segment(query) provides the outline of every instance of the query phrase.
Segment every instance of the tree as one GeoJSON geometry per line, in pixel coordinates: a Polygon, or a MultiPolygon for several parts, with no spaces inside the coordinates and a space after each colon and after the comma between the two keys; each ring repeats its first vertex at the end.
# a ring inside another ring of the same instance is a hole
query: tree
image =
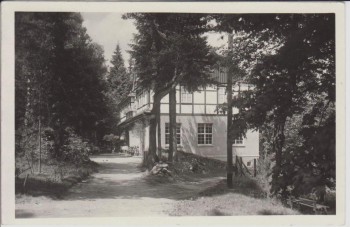
{"type": "Polygon", "coordinates": [[[131,87],[132,81],[130,75],[127,71],[125,67],[124,61],[119,44],[116,47],[116,49],[113,54],[111,62],[112,66],[108,75],[107,80],[110,91],[111,98],[115,99],[115,103],[117,104],[124,98],[129,94],[131,87]]]}
{"type": "MultiPolygon", "coordinates": [[[[102,47],[92,42],[86,33],[86,29],[82,25],[82,17],[77,13],[16,13],[16,26],[15,30],[16,40],[16,83],[16,135],[22,135],[16,138],[18,152],[23,144],[28,144],[27,140],[30,136],[24,132],[31,130],[34,134],[38,133],[38,123],[39,119],[43,129],[43,134],[48,135],[53,142],[53,146],[50,150],[52,157],[59,159],[66,155],[66,149],[62,147],[69,142],[67,135],[77,136],[93,142],[103,137],[98,133],[106,127],[100,123],[106,116],[106,104],[103,92],[105,88],[104,77],[106,70],[102,47]]],[[[29,151],[35,150],[39,144],[35,144],[29,151]]],[[[39,136],[41,142],[41,132],[39,136]]],[[[79,139],[75,141],[83,141],[79,139]]]]}
{"type": "Polygon", "coordinates": [[[232,141],[235,139],[244,138],[249,127],[246,117],[246,109],[251,107],[247,106],[251,91],[241,92],[241,83],[249,83],[247,77],[256,64],[256,62],[264,56],[271,54],[270,49],[278,44],[277,40],[272,39],[268,42],[263,43],[259,42],[263,33],[251,34],[253,33],[247,33],[243,31],[237,32],[233,31],[233,32],[228,33],[228,48],[221,49],[221,58],[218,62],[226,68],[227,76],[227,84],[226,88],[227,98],[227,102],[217,106],[217,110],[226,113],[227,111],[227,186],[232,187],[233,160],[232,153],[232,141]],[[234,114],[232,112],[232,108],[236,108],[238,112],[234,114]]]}
{"type": "Polygon", "coordinates": [[[117,127],[119,113],[118,104],[130,93],[132,84],[132,77],[131,79],[132,71],[132,59],[129,60],[129,67],[130,68],[126,69],[124,61],[119,44],[117,44],[116,48],[112,56],[111,63],[112,65],[107,76],[106,80],[107,86],[105,95],[106,95],[109,104],[108,105],[109,119],[105,119],[108,123],[109,127],[109,131],[112,132],[117,133],[115,130],[117,127]]]}
{"type": "MultiPolygon", "coordinates": [[[[256,65],[250,75],[249,82],[255,85],[254,91],[249,94],[251,98],[246,107],[250,109],[246,114],[246,119],[257,129],[266,123],[273,122],[273,137],[272,150],[275,155],[275,163],[272,180],[273,192],[285,194],[288,179],[286,172],[291,172],[287,168],[285,146],[285,128],[287,120],[297,114],[303,113],[308,105],[313,105],[311,101],[321,96],[331,103],[335,103],[334,94],[335,89],[334,46],[334,15],[328,14],[265,14],[263,15],[243,15],[217,16],[218,28],[224,30],[229,28],[250,33],[257,33],[265,31],[266,36],[261,36],[262,40],[279,37],[282,42],[281,47],[276,49],[276,53],[263,58],[256,65]]],[[[333,143],[331,139],[329,146],[333,143]]]]}
{"type": "MultiPolygon", "coordinates": [[[[81,135],[89,139],[96,137],[96,131],[99,126],[99,121],[105,114],[104,97],[102,92],[104,89],[104,83],[103,79],[106,72],[102,48],[96,44],[92,42],[86,33],[86,29],[82,27],[82,19],[80,14],[68,13],[54,13],[47,16],[53,22],[52,33],[54,46],[52,64],[53,79],[51,88],[52,92],[52,97],[50,101],[52,103],[53,123],[55,143],[54,149],[56,154],[61,154],[60,150],[64,139],[63,135],[64,129],[68,126],[72,127],[81,135]]],[[[99,135],[101,140],[103,135],[99,135]]]]}
{"type": "MultiPolygon", "coordinates": [[[[153,89],[154,93],[153,102],[153,108],[151,112],[155,117],[150,119],[150,144],[149,153],[151,163],[157,159],[155,152],[156,148],[156,119],[160,112],[160,100],[179,84],[183,85],[189,90],[195,89],[209,81],[209,66],[212,64],[210,56],[210,50],[206,43],[206,39],[200,36],[207,30],[207,22],[204,15],[196,14],[129,14],[125,17],[131,18],[136,20],[136,26],[140,33],[135,36],[132,53],[135,58],[139,81],[143,87],[153,89]]],[[[176,141],[174,130],[176,130],[173,111],[170,116],[172,124],[172,135],[171,139],[172,149],[169,156],[171,160],[176,144],[172,141],[176,141]]],[[[171,103],[175,103],[174,101],[172,98],[171,103]]]]}
{"type": "Polygon", "coordinates": [[[15,68],[15,111],[16,149],[16,155],[20,154],[24,154],[28,160],[31,159],[31,167],[33,173],[33,162],[38,156],[35,151],[38,146],[41,153],[41,119],[48,118],[41,110],[47,100],[47,93],[43,88],[48,85],[50,74],[45,70],[49,65],[48,57],[50,53],[51,40],[43,31],[48,29],[47,25],[42,23],[34,23],[40,16],[31,14],[16,13],[15,18],[16,28],[15,33],[16,37],[15,48],[16,61],[15,68]]]}

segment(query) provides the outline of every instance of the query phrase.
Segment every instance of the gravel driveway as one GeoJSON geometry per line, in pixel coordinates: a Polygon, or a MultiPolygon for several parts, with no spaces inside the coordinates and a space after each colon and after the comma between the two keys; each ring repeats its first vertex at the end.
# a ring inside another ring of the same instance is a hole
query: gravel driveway
{"type": "Polygon", "coordinates": [[[141,161],[141,157],[123,157],[108,155],[94,156],[90,159],[100,164],[99,171],[91,176],[87,181],[78,184],[71,188],[67,194],[61,200],[55,200],[45,197],[28,197],[22,200],[16,201],[16,218],[48,218],[71,217],[104,217],[127,216],[168,216],[170,211],[179,200],[187,199],[196,194],[200,191],[215,184],[223,178],[219,177],[204,178],[188,182],[155,183],[149,180],[145,177],[145,173],[140,171],[137,167],[141,161]]]}

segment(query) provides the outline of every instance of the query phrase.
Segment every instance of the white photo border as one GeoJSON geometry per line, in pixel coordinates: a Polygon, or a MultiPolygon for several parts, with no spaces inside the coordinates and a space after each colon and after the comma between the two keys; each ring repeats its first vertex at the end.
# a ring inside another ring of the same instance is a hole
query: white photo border
{"type": "Polygon", "coordinates": [[[1,6],[1,26],[2,30],[1,41],[1,142],[1,214],[2,224],[119,224],[147,225],[164,223],[194,225],[212,224],[217,225],[240,225],[244,224],[257,225],[342,225],[345,221],[345,92],[345,12],[344,3],[338,2],[3,2],[1,6]],[[298,215],[246,216],[214,217],[127,217],[89,218],[15,219],[15,207],[14,176],[15,172],[14,147],[15,142],[14,125],[15,112],[14,107],[14,87],[15,69],[14,64],[15,60],[14,49],[14,13],[20,11],[25,12],[29,11],[34,12],[110,12],[180,12],[203,13],[335,13],[336,17],[336,133],[336,173],[337,177],[336,200],[336,215],[298,215]]]}

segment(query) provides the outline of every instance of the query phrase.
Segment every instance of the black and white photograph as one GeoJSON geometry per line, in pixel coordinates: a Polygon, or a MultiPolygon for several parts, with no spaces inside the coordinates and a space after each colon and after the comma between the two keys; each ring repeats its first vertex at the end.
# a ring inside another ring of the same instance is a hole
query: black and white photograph
{"type": "Polygon", "coordinates": [[[243,216],[300,217],[319,217],[324,219],[344,215],[344,202],[337,204],[345,195],[337,188],[344,184],[344,160],[338,158],[345,156],[344,137],[337,134],[343,119],[338,117],[344,97],[338,95],[346,89],[338,86],[338,81],[345,81],[345,76],[339,68],[338,47],[337,24],[342,19],[332,6],[341,7],[340,3],[330,4],[329,10],[298,12],[258,12],[197,11],[154,10],[119,10],[117,2],[107,11],[87,9],[82,4],[82,9],[38,10],[13,10],[13,67],[12,102],[4,108],[13,108],[13,144],[6,150],[13,166],[6,174],[11,176],[13,185],[1,185],[12,190],[14,219],[25,221],[46,218],[186,217],[243,216]]]}

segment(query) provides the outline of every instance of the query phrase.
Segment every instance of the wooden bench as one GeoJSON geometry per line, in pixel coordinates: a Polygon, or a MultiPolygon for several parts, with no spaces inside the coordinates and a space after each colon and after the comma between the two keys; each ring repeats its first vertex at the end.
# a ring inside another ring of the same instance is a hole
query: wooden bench
{"type": "Polygon", "coordinates": [[[300,197],[299,198],[291,197],[289,199],[289,203],[292,209],[293,209],[295,203],[296,204],[298,208],[305,207],[310,209],[311,208],[314,213],[317,214],[327,214],[328,212],[329,207],[324,205],[319,204],[318,205],[316,200],[300,197]]]}

